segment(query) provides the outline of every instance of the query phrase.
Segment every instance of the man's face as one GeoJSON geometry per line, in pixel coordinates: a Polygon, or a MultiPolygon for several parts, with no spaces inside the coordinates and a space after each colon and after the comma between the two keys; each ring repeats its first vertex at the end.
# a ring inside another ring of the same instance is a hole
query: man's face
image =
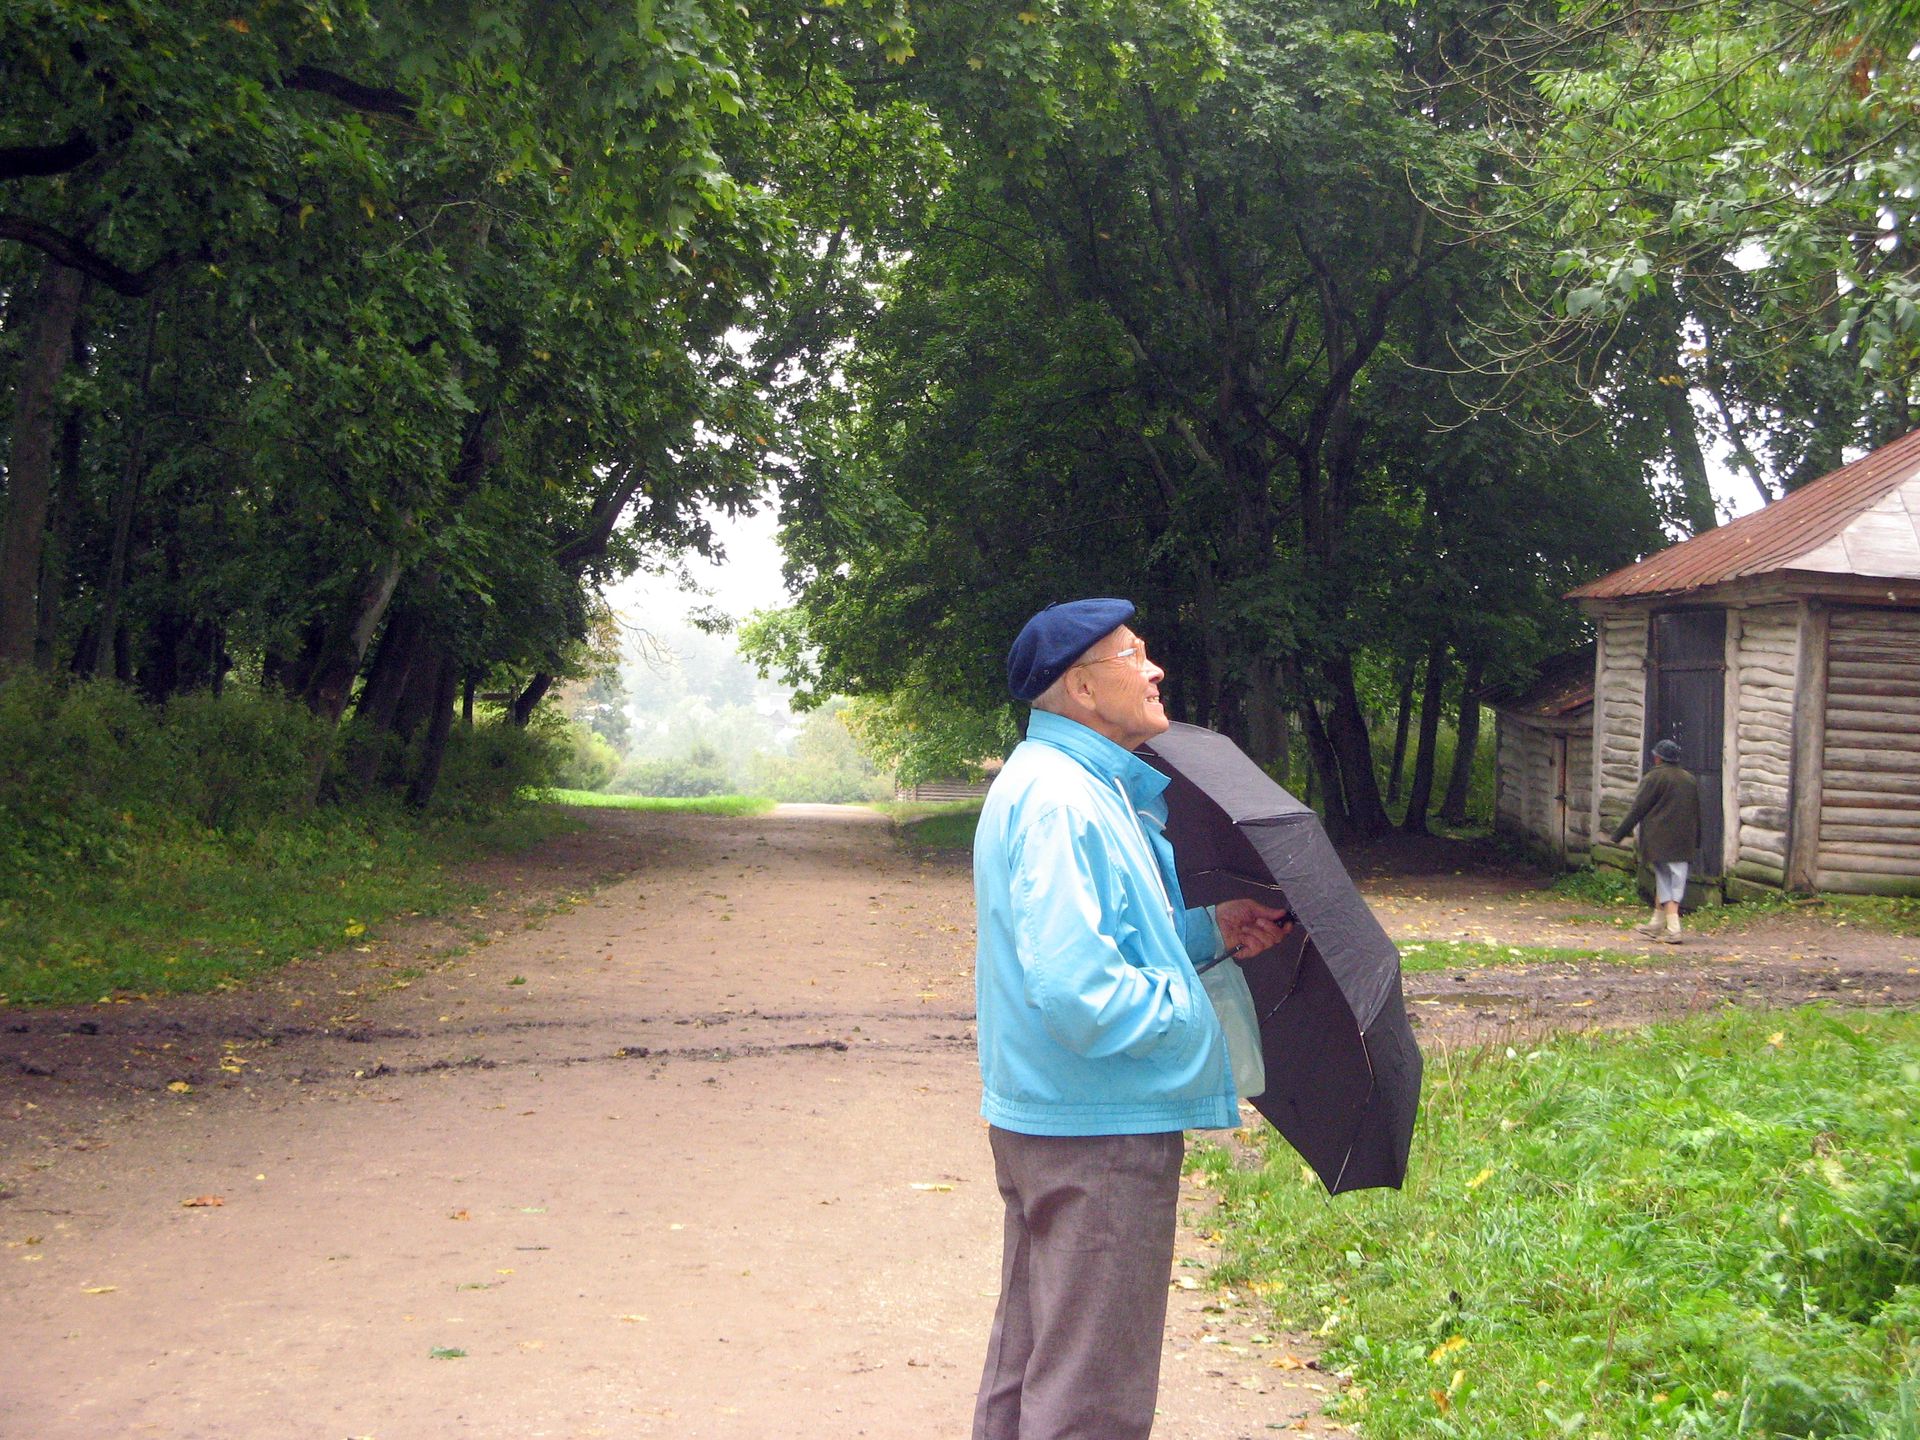
{"type": "Polygon", "coordinates": [[[1166,673],[1148,658],[1145,643],[1128,627],[1122,626],[1092,645],[1074,667],[1089,689],[1092,715],[1084,720],[1088,726],[1130,750],[1165,732],[1170,725],[1159,696],[1159,683],[1166,673]]]}

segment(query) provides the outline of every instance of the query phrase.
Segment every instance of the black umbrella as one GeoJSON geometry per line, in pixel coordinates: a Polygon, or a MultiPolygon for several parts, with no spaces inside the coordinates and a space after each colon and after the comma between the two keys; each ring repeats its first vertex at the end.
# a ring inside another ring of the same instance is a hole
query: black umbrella
{"type": "Polygon", "coordinates": [[[1202,727],[1176,724],[1137,753],[1170,777],[1167,830],[1187,904],[1208,905],[1240,896],[1288,908],[1298,922],[1285,941],[1259,956],[1241,959],[1258,1017],[1268,1087],[1251,1101],[1307,1160],[1331,1193],[1377,1186],[1399,1187],[1405,1176],[1420,1087],[1421,1058],[1404,1009],[1398,951],[1359,894],[1313,811],[1275,783],[1227,737],[1202,727]]]}

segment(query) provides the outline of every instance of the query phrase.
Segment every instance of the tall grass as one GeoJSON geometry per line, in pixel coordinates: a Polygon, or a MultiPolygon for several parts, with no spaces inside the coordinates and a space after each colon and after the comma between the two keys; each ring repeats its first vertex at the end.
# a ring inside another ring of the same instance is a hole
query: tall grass
{"type": "Polygon", "coordinates": [[[1242,1170],[1222,1148],[1202,1157],[1226,1193],[1224,1277],[1270,1294],[1282,1322],[1318,1330],[1353,1383],[1334,1407],[1371,1437],[1802,1436],[1913,1440],[1920,1408],[1920,1016],[1806,1011],[1686,1022],[1627,1037],[1569,1037],[1529,1050],[1431,1056],[1407,1188],[1327,1197],[1283,1141],[1266,1131],[1263,1164],[1242,1170]]]}

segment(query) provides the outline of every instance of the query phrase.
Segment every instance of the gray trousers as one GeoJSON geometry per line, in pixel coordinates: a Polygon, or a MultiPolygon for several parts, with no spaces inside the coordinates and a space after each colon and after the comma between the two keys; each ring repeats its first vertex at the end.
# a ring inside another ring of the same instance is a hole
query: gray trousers
{"type": "Polygon", "coordinates": [[[989,1133],[1005,1215],[1001,1290],[975,1412],[972,1440],[1146,1440],[1153,1426],[1185,1140],[1180,1132],[1123,1136],[1067,1137],[1030,1136],[992,1127],[989,1133]]]}

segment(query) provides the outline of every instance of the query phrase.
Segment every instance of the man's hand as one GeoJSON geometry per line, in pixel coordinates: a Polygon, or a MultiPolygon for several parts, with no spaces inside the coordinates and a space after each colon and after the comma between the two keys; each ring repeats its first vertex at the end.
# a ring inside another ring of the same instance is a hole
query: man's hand
{"type": "Polygon", "coordinates": [[[1215,917],[1229,955],[1237,958],[1258,955],[1278,944],[1290,933],[1296,923],[1290,911],[1243,898],[1220,902],[1215,909],[1215,917]]]}

